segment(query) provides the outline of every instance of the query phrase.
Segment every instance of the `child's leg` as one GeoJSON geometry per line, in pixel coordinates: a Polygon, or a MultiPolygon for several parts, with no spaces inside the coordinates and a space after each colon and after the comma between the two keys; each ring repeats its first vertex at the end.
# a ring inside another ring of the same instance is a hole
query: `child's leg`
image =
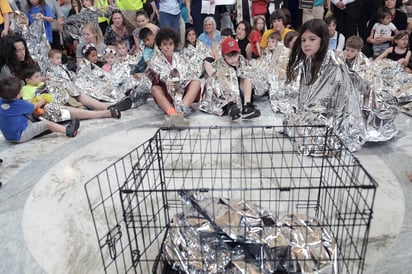
{"type": "Polygon", "coordinates": [[[120,115],[114,115],[111,110],[96,110],[96,111],[81,109],[74,108],[72,107],[64,106],[65,109],[69,110],[70,113],[72,118],[75,118],[81,120],[88,119],[107,118],[113,117],[114,118],[120,118],[120,115]]]}
{"type": "Polygon", "coordinates": [[[162,110],[170,116],[175,113],[176,113],[176,111],[169,99],[167,97],[164,90],[163,90],[162,86],[157,85],[153,85],[151,89],[152,95],[155,101],[162,110]]]}
{"type": "Polygon", "coordinates": [[[56,123],[46,120],[43,121],[46,123],[47,127],[50,131],[57,132],[65,134],[66,132],[66,127],[60,124],[56,123]]]}
{"type": "Polygon", "coordinates": [[[22,133],[19,141],[16,141],[16,143],[22,143],[32,139],[37,136],[46,131],[49,129],[47,123],[49,121],[45,120],[41,120],[43,121],[35,122],[34,123],[30,121],[29,120],[27,128],[22,132],[22,133]]]}
{"type": "Polygon", "coordinates": [[[198,80],[192,80],[189,84],[186,90],[185,94],[183,98],[183,105],[188,108],[190,108],[191,104],[199,97],[200,89],[201,91],[200,81],[198,80]]]}
{"type": "Polygon", "coordinates": [[[244,100],[244,105],[251,102],[252,96],[252,84],[251,80],[243,78],[241,78],[240,81],[240,87],[243,92],[244,100]]]}
{"type": "Polygon", "coordinates": [[[111,104],[101,102],[85,94],[80,94],[76,99],[80,102],[85,106],[93,109],[94,110],[106,110],[109,106],[111,104]]]}

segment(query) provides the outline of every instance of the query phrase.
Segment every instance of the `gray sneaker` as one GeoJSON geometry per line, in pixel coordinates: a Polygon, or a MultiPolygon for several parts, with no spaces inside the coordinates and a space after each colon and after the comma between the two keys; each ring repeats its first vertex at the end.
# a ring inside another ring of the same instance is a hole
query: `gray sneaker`
{"type": "Polygon", "coordinates": [[[188,119],[185,119],[182,113],[176,113],[174,114],[173,114],[169,117],[166,118],[167,126],[172,127],[177,127],[177,128],[181,127],[185,127],[189,126],[190,122],[188,119]]]}

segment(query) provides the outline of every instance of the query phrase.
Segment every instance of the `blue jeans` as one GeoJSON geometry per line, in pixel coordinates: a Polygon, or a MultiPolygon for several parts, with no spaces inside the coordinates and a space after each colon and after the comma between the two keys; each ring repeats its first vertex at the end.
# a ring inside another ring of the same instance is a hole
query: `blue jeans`
{"type": "Polygon", "coordinates": [[[174,15],[162,12],[159,13],[160,21],[160,26],[161,28],[166,27],[170,27],[178,33],[179,33],[180,14],[174,15]]]}

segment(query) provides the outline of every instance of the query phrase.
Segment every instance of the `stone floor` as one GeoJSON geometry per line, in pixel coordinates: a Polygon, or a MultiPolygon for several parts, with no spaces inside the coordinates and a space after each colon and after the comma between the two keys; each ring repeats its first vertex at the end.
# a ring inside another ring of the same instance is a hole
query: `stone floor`
{"type": "MultiPolygon", "coordinates": [[[[3,183],[0,193],[0,273],[14,274],[29,273],[102,273],[102,264],[84,189],[84,183],[103,169],[153,135],[158,128],[164,125],[164,115],[150,99],[146,105],[124,112],[121,120],[110,119],[82,121],[79,135],[72,139],[53,133],[20,145],[9,144],[0,134],[0,156],[4,161],[0,166],[0,179],[3,183]]],[[[397,136],[391,140],[383,143],[369,143],[361,150],[355,154],[366,169],[376,180],[379,185],[376,198],[364,273],[412,273],[412,247],[412,183],[408,181],[407,174],[412,171],[412,118],[400,113],[396,121],[399,132],[397,136]]],[[[281,125],[280,118],[272,112],[268,103],[262,100],[257,102],[262,112],[262,116],[252,121],[231,121],[226,117],[218,117],[197,112],[191,116],[191,126],[203,126],[240,124],[249,125],[281,125]]]]}

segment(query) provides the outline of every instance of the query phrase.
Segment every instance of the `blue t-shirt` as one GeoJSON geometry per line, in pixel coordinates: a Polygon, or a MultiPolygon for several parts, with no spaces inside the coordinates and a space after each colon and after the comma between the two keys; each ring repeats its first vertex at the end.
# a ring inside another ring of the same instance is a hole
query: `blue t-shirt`
{"type": "MultiPolygon", "coordinates": [[[[199,40],[206,44],[209,48],[211,48],[213,47],[213,40],[205,33],[201,33],[198,39],[199,40]]],[[[216,37],[216,41],[215,41],[217,44],[220,43],[221,39],[221,35],[220,31],[217,30],[216,37]]]]}
{"type": "Polygon", "coordinates": [[[34,110],[34,104],[31,103],[24,100],[17,100],[7,101],[0,98],[0,128],[6,140],[13,141],[19,141],[21,137],[22,132],[27,128],[28,124],[28,119],[26,115],[32,114],[34,110]]]}
{"type": "MultiPolygon", "coordinates": [[[[26,16],[28,17],[29,21],[29,25],[31,25],[35,20],[35,15],[40,13],[44,15],[44,16],[51,17],[55,19],[55,16],[53,12],[47,4],[45,4],[44,9],[45,7],[45,11],[43,12],[41,7],[40,6],[32,7],[27,11],[26,12],[26,16]]],[[[46,36],[49,42],[52,43],[52,24],[44,19],[44,23],[46,36]]]]}
{"type": "Polygon", "coordinates": [[[142,56],[144,61],[147,62],[153,57],[154,53],[154,49],[146,46],[145,45],[142,56]]]}

